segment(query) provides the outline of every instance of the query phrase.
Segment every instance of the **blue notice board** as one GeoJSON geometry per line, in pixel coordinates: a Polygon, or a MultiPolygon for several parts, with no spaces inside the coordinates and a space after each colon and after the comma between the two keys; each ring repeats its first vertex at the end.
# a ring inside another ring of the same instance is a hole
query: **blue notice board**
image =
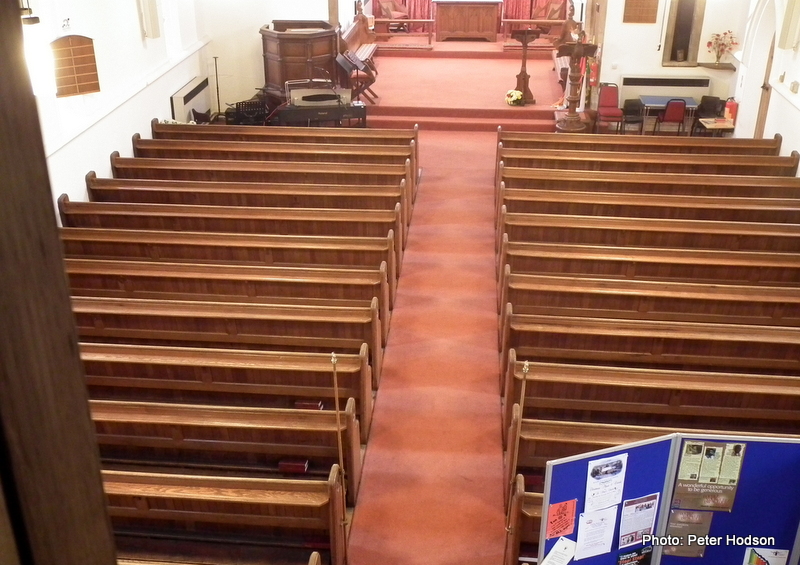
{"type": "MultiPolygon", "coordinates": [[[[579,516],[585,509],[586,485],[590,461],[627,453],[627,465],[622,497],[623,501],[660,493],[659,506],[655,522],[655,533],[661,537],[667,536],[671,506],[675,503],[675,510],[689,508],[687,489],[676,488],[686,442],[703,443],[702,457],[708,445],[729,444],[729,449],[738,443],[744,446],[735,490],[723,508],[693,507],[694,511],[703,513],[710,522],[707,538],[700,555],[681,556],[664,553],[665,548],[655,544],[652,554],[652,565],[770,565],[777,563],[800,564],[800,440],[792,439],[722,435],[701,436],[682,434],[671,435],[549,462],[547,469],[541,538],[544,540],[549,505],[576,499],[576,517],[574,531],[565,537],[577,542],[579,516]],[[748,548],[764,548],[789,551],[788,560],[773,561],[767,552],[753,552],[748,548]]],[[[617,516],[611,551],[576,561],[580,565],[618,565],[620,555],[642,547],[641,543],[619,549],[620,505],[617,509],[617,516]]],[[[540,545],[540,562],[552,549],[558,539],[550,539],[540,545]]],[[[703,495],[698,495],[701,502],[695,504],[706,505],[703,495]]]]}
{"type": "MultiPolygon", "coordinates": [[[[545,539],[546,511],[549,505],[577,499],[575,531],[563,537],[576,541],[578,531],[577,518],[585,509],[586,486],[589,461],[627,453],[627,467],[622,496],[623,501],[637,498],[656,493],[660,495],[655,528],[658,532],[658,526],[664,506],[663,494],[671,479],[673,445],[677,440],[677,433],[650,440],[626,445],[621,447],[602,450],[579,456],[548,462],[545,489],[545,505],[543,511],[543,526],[541,539],[545,539]]],[[[626,547],[621,552],[618,548],[621,504],[617,507],[617,519],[611,552],[577,561],[589,565],[618,565],[618,554],[639,548],[642,544],[626,547]]],[[[557,539],[550,539],[540,545],[539,562],[549,553],[557,539]]]]}
{"type": "MultiPolygon", "coordinates": [[[[690,565],[743,564],[747,547],[754,547],[788,550],[794,549],[795,554],[790,555],[788,563],[796,563],[798,558],[796,545],[800,524],[800,442],[783,440],[771,441],[762,437],[755,440],[740,436],[697,436],[681,435],[682,446],[687,441],[703,441],[740,442],[745,445],[737,489],[730,511],[718,510],[712,512],[711,525],[708,536],[720,545],[707,545],[701,558],[690,558],[664,555],[661,561],[662,565],[690,565]],[[768,539],[756,540],[752,537],[768,539]]],[[[755,557],[755,563],[764,563],[759,558],[755,557]]],[[[765,555],[767,564],[770,557],[765,555]]]]}

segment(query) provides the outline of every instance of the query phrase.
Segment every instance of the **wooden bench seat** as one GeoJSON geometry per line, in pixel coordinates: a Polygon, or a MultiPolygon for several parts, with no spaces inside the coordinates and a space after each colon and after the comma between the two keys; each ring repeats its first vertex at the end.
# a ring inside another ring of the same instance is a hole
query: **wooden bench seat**
{"type": "MultiPolygon", "coordinates": [[[[141,158],[184,159],[203,160],[251,160],[272,162],[358,164],[381,165],[391,164],[404,167],[408,161],[412,173],[406,180],[409,184],[409,194],[416,194],[416,177],[413,173],[416,169],[414,141],[408,146],[396,146],[386,145],[319,143],[314,144],[282,142],[254,142],[203,140],[143,139],[139,135],[135,134],[132,141],[134,157],[141,158]]],[[[304,164],[302,168],[314,168],[309,164],[304,164]]]]}
{"type": "Polygon", "coordinates": [[[800,285],[800,256],[794,253],[751,252],[719,250],[621,247],[610,246],[510,241],[505,233],[498,261],[499,273],[499,289],[505,284],[503,279],[506,265],[515,273],[567,275],[575,277],[582,276],[598,276],[608,278],[689,281],[712,283],[733,283],[753,285],[792,286],[800,285]]]}
{"type": "Polygon", "coordinates": [[[517,214],[507,213],[501,208],[500,224],[509,241],[517,241],[633,247],[648,247],[696,249],[717,249],[735,251],[764,251],[786,253],[797,253],[800,249],[800,224],[772,224],[764,223],[676,219],[636,218],[548,214],[517,214]]]}
{"type": "Polygon", "coordinates": [[[607,319],[584,316],[556,316],[515,314],[511,306],[506,304],[501,340],[501,367],[507,364],[508,349],[514,348],[520,357],[539,361],[619,364],[625,366],[649,366],[678,369],[744,371],[800,376],[800,328],[796,327],[625,319],[607,319]]]}
{"type": "Polygon", "coordinates": [[[382,360],[381,333],[377,299],[373,299],[370,307],[347,307],[247,304],[242,303],[155,300],[149,299],[87,297],[74,296],[71,302],[80,340],[93,342],[245,349],[347,353],[358,354],[363,343],[368,344],[374,387],[379,383],[382,360]]]}
{"type": "Polygon", "coordinates": [[[339,465],[334,465],[327,480],[300,480],[221,477],[105,470],[102,475],[112,527],[116,538],[133,537],[145,548],[149,537],[162,538],[208,540],[232,544],[287,545],[307,547],[311,544],[325,545],[330,550],[332,565],[345,565],[345,548],[347,541],[346,517],[342,494],[342,480],[339,465]]]}
{"type": "Polygon", "coordinates": [[[800,195],[796,198],[772,198],[676,195],[563,191],[543,189],[510,189],[500,186],[500,207],[505,206],[508,212],[636,217],[661,218],[674,218],[745,222],[786,223],[800,223],[800,195]]]}
{"type": "Polygon", "coordinates": [[[123,158],[115,151],[111,156],[112,175],[117,178],[240,182],[257,182],[359,184],[400,186],[403,180],[406,191],[401,201],[405,217],[410,218],[412,204],[416,196],[416,185],[413,181],[409,159],[403,164],[327,163],[316,163],[312,166],[290,161],[278,161],[177,159],[123,158]]]}
{"type": "MultiPolygon", "coordinates": [[[[693,371],[660,367],[627,367],[605,363],[589,364],[530,361],[525,390],[524,417],[550,420],[603,422],[608,423],[715,429],[733,429],[764,433],[797,433],[800,420],[800,384],[795,376],[787,376],[717,371],[693,371]]],[[[503,429],[507,430],[511,421],[513,404],[520,402],[522,382],[525,377],[523,359],[534,358],[519,356],[513,348],[508,354],[503,399],[503,429]]]]}
{"type": "MultiPolygon", "coordinates": [[[[218,406],[240,406],[282,408],[293,408],[297,405],[321,405],[324,409],[333,410],[335,397],[330,353],[271,351],[247,351],[227,349],[149,346],[82,342],[80,348],[89,395],[92,399],[202,404],[218,406]]],[[[345,406],[349,398],[355,398],[355,414],[360,423],[361,441],[365,444],[371,425],[373,400],[372,389],[373,382],[367,345],[363,344],[358,352],[337,354],[337,366],[340,406],[345,406]]]]}
{"type": "Polygon", "coordinates": [[[394,301],[390,294],[385,263],[377,269],[340,269],[309,267],[288,267],[210,264],[176,263],[66,258],[64,262],[72,295],[141,298],[154,298],[168,300],[206,300],[214,302],[227,302],[296,305],[301,308],[307,306],[359,306],[368,308],[373,299],[377,298],[382,331],[382,344],[385,345],[391,318],[390,311],[394,301]]]}
{"type": "Polygon", "coordinates": [[[679,194],[703,196],[750,197],[771,198],[796,198],[800,192],[800,178],[725,174],[703,176],[691,174],[612,171],[591,171],[537,168],[509,167],[504,165],[500,178],[507,189],[536,188],[546,190],[603,192],[629,192],[651,194],[679,194]]]}
{"type": "Polygon", "coordinates": [[[76,228],[61,228],[60,232],[65,258],[113,259],[197,263],[225,263],[233,265],[309,266],[363,269],[369,267],[378,267],[385,262],[391,299],[396,295],[398,272],[393,230],[385,237],[362,238],[358,237],[308,236],[287,236],[267,234],[241,234],[76,228]]]}
{"type": "MultiPolygon", "coordinates": [[[[190,232],[225,232],[230,233],[354,237],[386,237],[390,231],[396,234],[404,234],[399,203],[393,211],[375,210],[307,209],[293,208],[250,208],[244,207],[80,202],[71,202],[65,194],[57,199],[62,225],[66,227],[123,229],[130,230],[164,230],[190,232]]],[[[402,263],[403,244],[398,244],[395,248],[398,266],[402,263]]]]}
{"type": "Polygon", "coordinates": [[[339,440],[341,440],[344,475],[349,505],[355,504],[361,476],[362,454],[355,399],[351,398],[341,408],[338,424],[336,413],[329,410],[307,410],[158,403],[150,402],[91,400],[90,407],[104,468],[152,472],[209,473],[222,475],[279,478],[288,473],[289,478],[326,478],[333,464],[339,462],[339,440]],[[288,464],[294,461],[305,464],[305,470],[292,470],[288,464]]]}
{"type": "Polygon", "coordinates": [[[355,16],[352,23],[347,28],[340,32],[340,41],[343,47],[357,55],[359,59],[374,65],[373,58],[377,49],[375,32],[371,30],[366,16],[359,12],[355,16]]]}
{"type": "Polygon", "coordinates": [[[505,167],[529,167],[597,171],[618,171],[660,173],[678,173],[703,175],[724,174],[783,176],[794,177],[797,171],[800,154],[796,150],[789,156],[752,156],[707,154],[703,155],[635,152],[621,153],[613,151],[588,151],[545,149],[512,149],[504,148],[498,151],[500,162],[505,167]]]}
{"type": "MultiPolygon", "coordinates": [[[[692,322],[800,327],[800,286],[788,287],[777,287],[698,283],[681,281],[624,280],[594,277],[579,277],[513,273],[507,265],[503,286],[500,290],[501,305],[511,304],[515,313],[528,315],[541,314],[552,316],[587,316],[598,318],[681,321],[692,322]]],[[[500,327],[505,327],[505,321],[501,315],[500,327]]]]}
{"type": "Polygon", "coordinates": [[[779,155],[783,136],[777,134],[771,139],[737,138],[706,138],[654,136],[641,136],[637,137],[594,134],[567,135],[550,133],[507,131],[499,127],[497,141],[504,148],[531,149],[572,149],[576,150],[634,152],[711,154],[762,155],[779,155]]]}
{"type": "MultiPolygon", "coordinates": [[[[151,134],[153,139],[205,139],[235,141],[298,142],[315,144],[320,143],[390,145],[409,145],[414,141],[414,160],[418,168],[420,163],[418,153],[419,143],[417,124],[412,128],[403,129],[380,128],[292,127],[288,126],[259,128],[250,126],[220,125],[215,124],[211,127],[183,124],[170,124],[160,123],[158,119],[152,119],[151,124],[151,134]]],[[[419,167],[415,172],[419,177],[419,167]]]]}
{"type": "MultiPolygon", "coordinates": [[[[189,558],[184,559],[182,558],[178,561],[174,560],[176,556],[171,556],[169,561],[165,561],[157,558],[153,559],[148,557],[144,559],[138,558],[119,557],[117,560],[117,565],[208,565],[211,563],[221,565],[229,565],[223,560],[218,561],[214,560],[208,560],[208,555],[202,557],[203,562],[189,558]]],[[[307,565],[322,565],[322,559],[319,552],[313,551],[307,562],[307,565]]],[[[297,562],[301,565],[306,565],[306,562],[297,562]]]]}
{"type": "Polygon", "coordinates": [[[403,210],[405,226],[409,224],[411,218],[405,216],[411,209],[402,206],[406,192],[404,180],[398,186],[384,185],[348,185],[281,183],[244,183],[147,179],[128,179],[98,178],[93,170],[85,176],[89,201],[102,202],[179,204],[218,206],[326,208],[393,210],[399,201],[403,210]]]}

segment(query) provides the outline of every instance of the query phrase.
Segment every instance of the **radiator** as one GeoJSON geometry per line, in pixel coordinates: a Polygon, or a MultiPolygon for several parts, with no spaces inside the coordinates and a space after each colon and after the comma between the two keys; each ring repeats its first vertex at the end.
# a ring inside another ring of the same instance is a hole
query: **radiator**
{"type": "Polygon", "coordinates": [[[620,100],[637,99],[642,95],[672,96],[681,97],[692,97],[699,102],[702,96],[710,94],[710,79],[706,77],[696,77],[623,77],[620,87],[620,100]]]}
{"type": "Polygon", "coordinates": [[[179,122],[187,122],[193,120],[192,109],[201,112],[210,112],[211,104],[211,98],[209,86],[209,81],[207,77],[196,77],[171,96],[171,107],[173,119],[179,122]]]}

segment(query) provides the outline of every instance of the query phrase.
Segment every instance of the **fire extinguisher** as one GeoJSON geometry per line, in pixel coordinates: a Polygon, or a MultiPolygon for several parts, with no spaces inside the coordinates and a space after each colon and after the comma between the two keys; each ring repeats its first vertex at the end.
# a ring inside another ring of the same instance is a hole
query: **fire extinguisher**
{"type": "Polygon", "coordinates": [[[596,59],[593,59],[589,66],[589,87],[596,87],[599,82],[599,64],[596,59]]]}
{"type": "Polygon", "coordinates": [[[724,113],[724,117],[733,121],[735,125],[739,105],[733,97],[727,99],[725,106],[724,113]]]}

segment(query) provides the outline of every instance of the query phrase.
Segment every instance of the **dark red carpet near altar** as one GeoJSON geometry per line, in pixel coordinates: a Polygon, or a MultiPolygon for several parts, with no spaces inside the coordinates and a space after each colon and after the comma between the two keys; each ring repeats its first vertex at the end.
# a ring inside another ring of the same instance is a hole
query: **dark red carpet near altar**
{"type": "Polygon", "coordinates": [[[537,104],[511,108],[503,100],[507,91],[514,88],[521,65],[521,51],[514,53],[502,52],[502,43],[457,42],[457,50],[445,44],[434,44],[434,50],[416,53],[412,50],[381,54],[380,47],[375,60],[379,73],[373,89],[378,95],[374,105],[368,102],[368,126],[373,127],[412,127],[417,122],[421,129],[452,130],[495,131],[498,126],[515,131],[555,131],[555,123],[552,105],[562,94],[561,88],[556,79],[551,58],[528,58],[527,73],[531,76],[529,84],[537,104]]]}
{"type": "Polygon", "coordinates": [[[505,540],[499,393],[493,221],[493,178],[496,137],[494,133],[421,130],[420,156],[423,172],[401,276],[363,470],[363,476],[352,525],[349,552],[349,565],[501,565],[505,540]]]}

